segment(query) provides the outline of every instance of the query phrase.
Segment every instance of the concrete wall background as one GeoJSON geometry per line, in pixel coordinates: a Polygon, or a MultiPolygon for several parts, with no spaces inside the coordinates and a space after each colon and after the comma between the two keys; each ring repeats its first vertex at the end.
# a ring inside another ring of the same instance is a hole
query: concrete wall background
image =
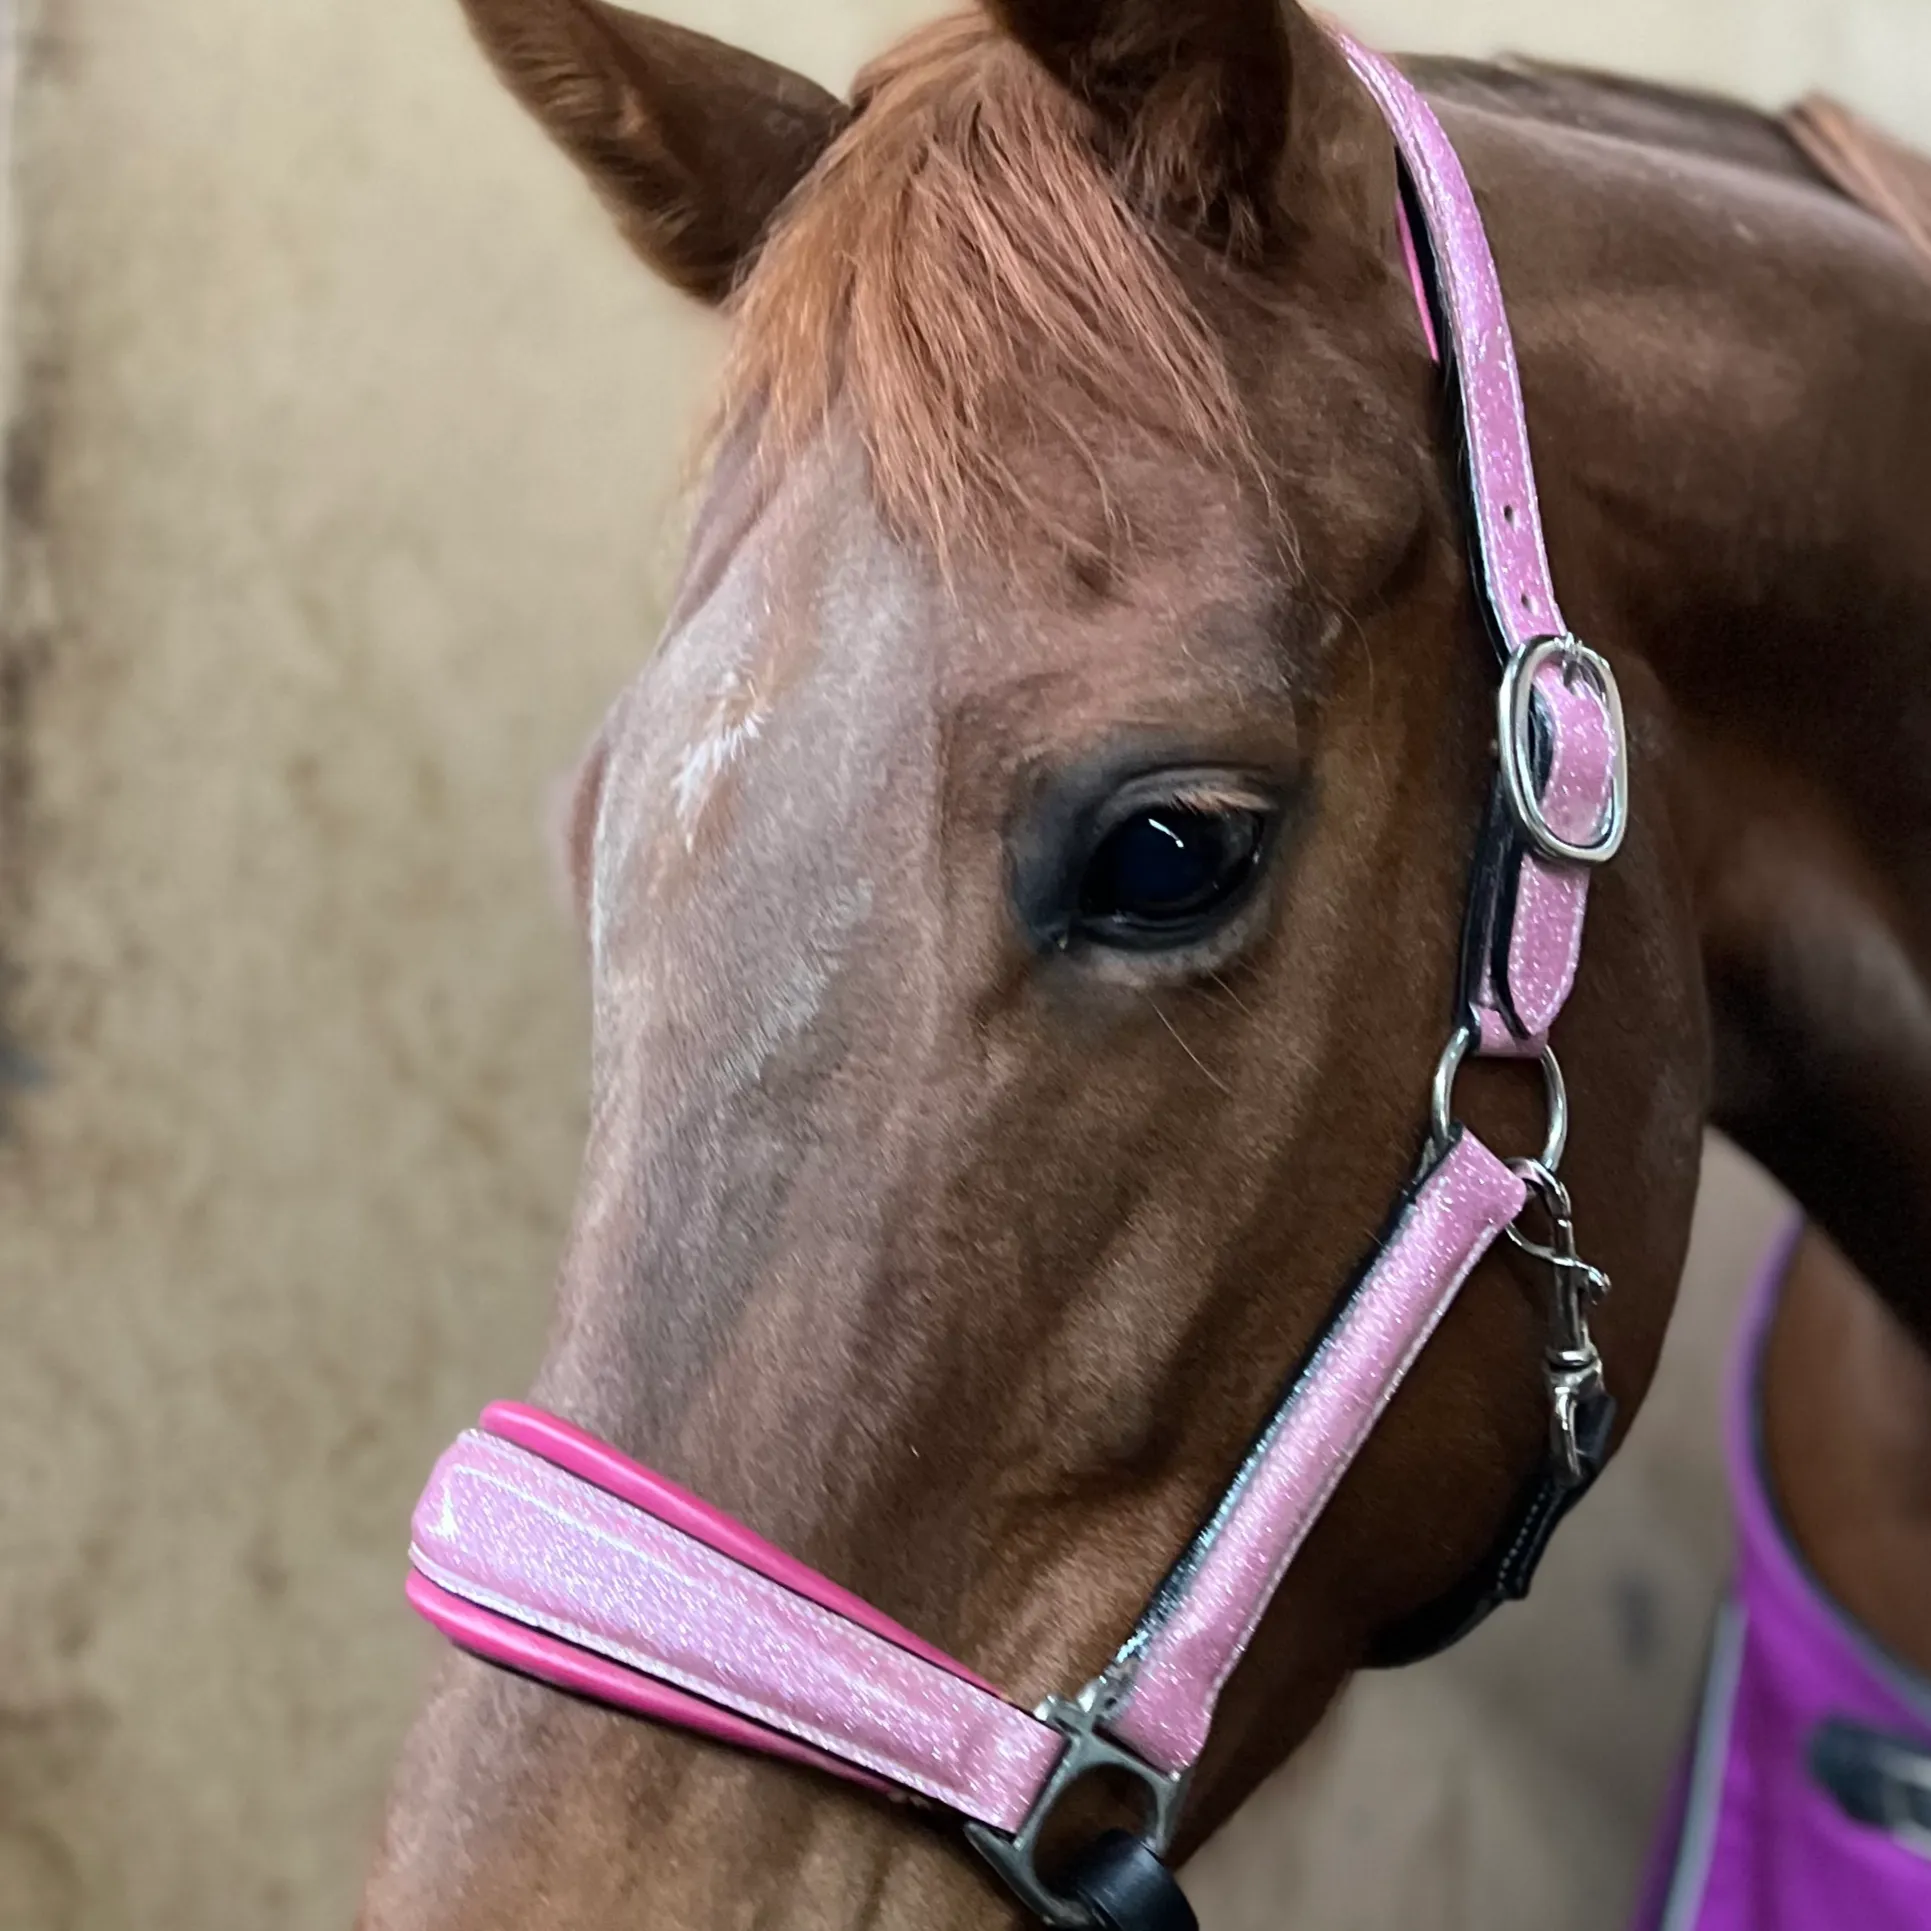
{"type": "MultiPolygon", "coordinates": [[[[317,1931],[346,1923],[385,1769],[430,1653],[397,1600],[406,1509],[433,1452],[487,1394],[522,1385],[534,1356],[577,1150],[583,1053],[578,969],[539,848],[539,801],[651,637],[675,547],[677,470],[716,350],[712,329],[631,265],[578,185],[497,94],[445,0],[44,0],[20,23],[23,88],[15,182],[25,246],[13,314],[0,705],[0,1926],[9,1931],[317,1931]]],[[[1613,1926],[1691,1678],[1722,1542],[1707,1409],[1715,1336],[1775,1205],[1750,1177],[1725,1169],[1668,1390],[1535,1611],[1441,1668],[1369,1686],[1345,1712],[1319,1766],[1282,1787],[1200,1875],[1212,1925],[1570,1927],[1613,1926]]],[[[1355,22],[1387,43],[1558,52],[1781,98],[1821,81],[1930,136],[1931,12],[1918,0],[1356,0],[1355,22]]],[[[921,0],[678,0],[664,9],[840,84],[921,0]]]]}

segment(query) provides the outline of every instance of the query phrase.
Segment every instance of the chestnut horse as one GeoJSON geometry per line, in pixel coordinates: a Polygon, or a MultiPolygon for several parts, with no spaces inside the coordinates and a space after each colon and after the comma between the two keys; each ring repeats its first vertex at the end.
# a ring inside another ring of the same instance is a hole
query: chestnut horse
{"type": "MultiPolygon", "coordinates": [[[[1095,1674],[1215,1495],[1412,1168],[1450,1005],[1467,873],[1493,760],[1493,688],[1437,381],[1403,267],[1391,136],[1331,40],[1292,0],[1006,0],[919,33],[863,75],[849,105],[751,56],[591,0],[465,0],[484,49],[655,269],[734,318],[734,368],[708,487],[665,642],[612,711],[581,774],[571,848],[595,991],[593,1125],[539,1402],[674,1475],[1028,1701],[1095,1674]]],[[[1922,1343],[1931,1320],[1931,284],[1898,235],[1829,191],[1774,126],[1740,109],[1579,78],[1416,63],[1480,194],[1517,328],[1557,578],[1577,630],[1614,662],[1628,703],[1636,805],[1626,850],[1601,881],[1578,990],[1556,1036],[1575,1102],[1568,1178],[1586,1247],[1616,1281],[1598,1335],[1625,1422],[1649,1385],[1678,1287],[1706,1126],[1722,1126],[1790,1185],[1922,1343]]],[[[946,1835],[862,1791],[615,1715],[453,1657],[407,1749],[361,1923],[369,1931],[1007,1925],[1015,1907],[946,1835]]],[[[1227,1693],[1182,1838],[1202,1842],[1302,1739],[1381,1638],[1476,1569],[1545,1447],[1544,1280],[1501,1249],[1476,1274],[1319,1526],[1227,1693]]],[[[1805,1341],[1773,1352],[1772,1430],[1809,1467],[1870,1430],[1833,1306],[1862,1291],[1822,1272],[1795,1302],[1805,1341]]],[[[1819,1501],[1816,1555],[1842,1594],[1926,1664],[1924,1540],[1832,1545],[1819,1501]]],[[[1464,1077],[1464,1111],[1503,1152],[1541,1144],[1543,1097],[1532,1071],[1489,1064],[1464,1077]]],[[[1896,1456],[1872,1452],[1864,1489],[1895,1487],[1896,1456]]]]}

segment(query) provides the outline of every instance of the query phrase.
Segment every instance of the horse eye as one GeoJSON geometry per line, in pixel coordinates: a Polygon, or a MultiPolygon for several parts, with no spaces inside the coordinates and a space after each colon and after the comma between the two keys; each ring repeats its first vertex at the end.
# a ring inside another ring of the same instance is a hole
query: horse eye
{"type": "Polygon", "coordinates": [[[1104,943],[1143,947],[1184,943],[1194,939],[1241,900],[1256,875],[1266,840],[1267,816],[1258,810],[1210,810],[1158,805],[1138,812],[1113,828],[1089,861],[1080,891],[1079,925],[1086,936],[1104,943]]]}

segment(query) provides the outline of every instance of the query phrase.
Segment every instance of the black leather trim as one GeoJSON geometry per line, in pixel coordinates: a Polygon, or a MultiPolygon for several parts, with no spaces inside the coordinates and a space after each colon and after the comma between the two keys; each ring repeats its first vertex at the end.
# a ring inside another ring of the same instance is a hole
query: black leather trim
{"type": "Polygon", "coordinates": [[[1511,651],[1497,611],[1498,595],[1489,575],[1474,508],[1477,487],[1467,431],[1466,396],[1449,310],[1443,296],[1432,232],[1404,161],[1398,160],[1398,185],[1413,235],[1438,349],[1442,419],[1442,445],[1453,467],[1456,493],[1465,510],[1464,548],[1484,631],[1500,665],[1506,664],[1511,651]]]}
{"type": "MultiPolygon", "coordinates": [[[[1528,1029],[1513,1006],[1510,966],[1521,877],[1528,851],[1516,827],[1499,774],[1492,784],[1471,875],[1460,961],[1462,1018],[1471,1022],[1483,1006],[1498,1012],[1516,1038],[1527,1039],[1528,1029]]],[[[1531,711],[1532,763],[1538,789],[1545,791],[1553,770],[1554,739],[1546,708],[1539,699],[1531,711]]]]}
{"type": "Polygon", "coordinates": [[[1103,1931],[1199,1931],[1196,1916],[1173,1875],[1144,1843],[1124,1831],[1113,1831],[1100,1838],[1079,1860],[1059,1885],[1064,1894],[1086,1906],[1103,1931]]]}
{"type": "Polygon", "coordinates": [[[1513,1030],[1520,1030],[1509,1003],[1507,962],[1521,858],[1500,776],[1492,784],[1471,870],[1460,959],[1460,1022],[1474,1024],[1480,1010],[1491,1007],[1501,1011],[1513,1030]]]}

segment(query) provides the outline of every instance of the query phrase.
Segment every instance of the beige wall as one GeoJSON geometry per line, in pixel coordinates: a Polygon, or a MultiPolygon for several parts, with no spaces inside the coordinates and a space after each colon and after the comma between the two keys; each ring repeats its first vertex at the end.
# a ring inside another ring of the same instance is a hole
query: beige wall
{"type": "MultiPolygon", "coordinates": [[[[583,1051],[578,973],[541,856],[538,801],[650,638],[674,545],[674,477],[716,347],[711,327],[631,266],[574,180],[501,101],[441,0],[46,0],[28,34],[19,179],[25,230],[0,668],[0,785],[0,1926],[7,1931],[316,1931],[345,1923],[382,1775],[429,1653],[397,1601],[406,1509],[430,1455],[486,1394],[520,1386],[532,1361],[577,1150],[583,1051]]],[[[1714,1491],[1647,1515],[1632,1477],[1570,1569],[1596,1614],[1604,1550],[1637,1550],[1665,1625],[1636,1705],[1603,1678],[1577,1723],[1551,1711],[1569,1651],[1520,1634],[1411,1687],[1376,1686],[1295,1843],[1304,1928],[1388,1922],[1336,1876],[1335,1846],[1393,1886],[1406,1924],[1608,1924],[1690,1666],[1714,1562],[1714,1491]],[[1541,1864],[1503,1901],[1485,1889],[1491,1853],[1547,1828],[1541,1864]],[[1410,1766],[1400,1856],[1374,1856],[1396,1759],[1410,1766]],[[1527,1739],[1485,1782],[1453,1768],[1491,1732],[1527,1739]],[[1571,1763],[1567,1786],[1522,1771],[1538,1750],[1571,1763]],[[1558,1920],[1582,1873],[1594,1904],[1558,1920]]],[[[1910,124],[1931,59],[1931,10],[1917,0],[1631,0],[1622,6],[1362,0],[1355,17],[1385,39],[1588,54],[1777,97],[1820,77],[1910,124]]],[[[680,0],[683,16],[840,82],[916,0],[680,0]]],[[[1276,1923],[1286,1877],[1255,1880],[1220,1874],[1221,1925],[1276,1923]]],[[[1700,1444],[1702,1383],[1693,1374],[1657,1442],[1700,1444]]],[[[1712,1229],[1725,1281],[1754,1237],[1734,1219],[1712,1229]]]]}

